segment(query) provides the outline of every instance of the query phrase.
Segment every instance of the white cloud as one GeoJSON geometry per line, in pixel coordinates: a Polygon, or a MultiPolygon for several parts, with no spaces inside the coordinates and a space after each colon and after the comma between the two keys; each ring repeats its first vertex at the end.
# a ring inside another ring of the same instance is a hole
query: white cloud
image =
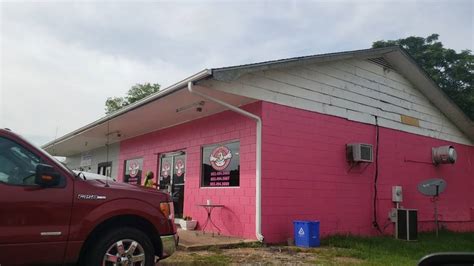
{"type": "Polygon", "coordinates": [[[159,82],[163,84],[173,83],[176,77],[188,74],[169,63],[156,59],[146,63],[125,57],[106,54],[93,50],[84,48],[79,44],[62,42],[41,29],[29,24],[27,29],[21,25],[9,28],[3,28],[2,34],[9,38],[3,38],[2,49],[2,70],[3,78],[1,82],[3,99],[1,108],[3,111],[2,124],[26,135],[40,138],[42,142],[48,137],[53,139],[57,127],[60,136],[103,115],[105,99],[110,96],[123,95],[133,84],[143,82],[159,82]]]}
{"type": "Polygon", "coordinates": [[[56,130],[62,135],[102,116],[106,97],[123,95],[133,84],[143,82],[156,82],[167,86],[206,67],[216,67],[327,52],[366,48],[375,40],[404,38],[411,35],[426,36],[432,33],[439,33],[445,46],[459,50],[468,48],[473,49],[473,1],[439,1],[435,2],[393,1],[348,1],[325,2],[303,1],[225,2],[221,1],[195,2],[131,2],[127,3],[99,2],[73,3],[49,2],[31,3],[0,2],[1,40],[0,127],[10,127],[40,144],[54,138],[56,130]]]}

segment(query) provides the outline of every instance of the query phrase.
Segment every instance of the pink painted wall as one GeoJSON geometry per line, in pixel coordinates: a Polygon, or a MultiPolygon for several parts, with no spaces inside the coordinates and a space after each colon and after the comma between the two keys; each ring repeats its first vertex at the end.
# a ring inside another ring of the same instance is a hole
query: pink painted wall
{"type": "MultiPolygon", "coordinates": [[[[254,121],[232,112],[228,111],[173,127],[154,132],[123,141],[120,146],[118,173],[120,180],[123,176],[124,160],[139,157],[144,157],[143,171],[152,170],[157,176],[158,170],[158,154],[181,150],[186,152],[186,167],[184,215],[190,215],[201,224],[206,220],[205,210],[195,204],[205,204],[208,198],[215,204],[222,204],[227,207],[220,209],[215,209],[213,213],[213,221],[222,229],[224,234],[240,236],[248,238],[255,238],[255,125],[254,121]],[[201,158],[201,146],[206,145],[225,142],[233,140],[240,140],[240,187],[234,188],[200,188],[201,158]]],[[[261,102],[246,105],[245,109],[260,116],[261,102]]]]}
{"type": "MultiPolygon", "coordinates": [[[[345,144],[352,142],[363,142],[375,145],[375,127],[340,118],[264,102],[262,106],[263,121],[262,226],[263,234],[267,242],[283,242],[293,236],[292,221],[297,219],[312,220],[321,220],[320,228],[322,236],[339,233],[346,233],[370,235],[377,233],[372,226],[372,201],[375,164],[362,165],[351,169],[345,158],[345,144]]],[[[391,195],[391,188],[394,184],[403,186],[403,207],[419,209],[419,229],[424,230],[432,229],[433,213],[433,206],[429,199],[417,192],[416,185],[427,178],[442,177],[447,181],[447,190],[440,196],[439,207],[441,224],[452,230],[474,230],[474,147],[439,140],[380,127],[378,194],[378,222],[382,228],[387,224],[387,213],[392,208],[391,195]],[[431,164],[431,147],[450,144],[456,148],[459,160],[453,165],[441,165],[437,167],[431,164]]],[[[393,233],[391,224],[383,233],[393,233]]]]}
{"type": "MultiPolygon", "coordinates": [[[[266,242],[283,242],[293,236],[292,220],[320,220],[322,236],[340,233],[371,235],[378,233],[372,226],[372,204],[375,163],[350,168],[345,157],[345,143],[362,142],[375,144],[375,127],[340,118],[259,101],[244,108],[263,117],[262,190],[262,229],[266,242]]],[[[205,203],[209,198],[212,202],[227,205],[223,210],[216,209],[212,216],[225,234],[255,239],[255,122],[232,112],[227,111],[212,116],[126,140],[121,143],[118,171],[122,177],[124,160],[137,157],[144,157],[144,171],[151,170],[158,173],[158,154],[173,151],[184,150],[187,156],[184,213],[203,223],[206,217],[204,210],[195,205],[205,203]],[[240,139],[241,151],[241,172],[239,188],[200,188],[201,146],[225,142],[240,139]]],[[[388,211],[392,208],[391,189],[393,185],[402,185],[404,200],[402,207],[419,209],[419,230],[433,230],[433,206],[429,199],[417,192],[416,185],[427,178],[442,177],[447,181],[448,185],[445,193],[440,196],[439,206],[442,225],[454,230],[474,230],[474,147],[439,140],[380,127],[378,197],[377,209],[379,226],[385,227],[384,233],[391,234],[393,229],[387,218],[388,211]],[[437,167],[431,164],[431,146],[454,145],[458,153],[458,161],[453,165],[441,165],[437,167]]]]}

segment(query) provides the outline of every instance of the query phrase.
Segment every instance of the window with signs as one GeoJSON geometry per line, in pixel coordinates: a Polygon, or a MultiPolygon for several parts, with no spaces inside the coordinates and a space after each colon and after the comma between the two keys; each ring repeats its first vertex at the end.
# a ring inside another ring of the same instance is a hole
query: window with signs
{"type": "Polygon", "coordinates": [[[143,164],[143,158],[137,158],[133,159],[130,159],[125,161],[124,176],[123,181],[130,184],[139,185],[141,184],[143,164]]]}
{"type": "Polygon", "coordinates": [[[228,143],[208,146],[202,148],[202,164],[201,187],[238,187],[240,179],[240,142],[237,141],[228,143]]]}

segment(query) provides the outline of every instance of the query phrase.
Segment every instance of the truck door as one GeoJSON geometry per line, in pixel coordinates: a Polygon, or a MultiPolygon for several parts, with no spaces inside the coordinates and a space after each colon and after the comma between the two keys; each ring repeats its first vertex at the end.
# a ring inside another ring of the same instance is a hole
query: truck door
{"type": "Polygon", "coordinates": [[[66,247],[69,230],[69,224],[71,212],[73,192],[73,185],[71,177],[50,160],[22,140],[0,135],[0,265],[44,263],[45,264],[62,263],[66,247]],[[41,163],[53,166],[57,172],[61,174],[60,183],[53,187],[41,187],[35,183],[36,166],[41,163]]]}

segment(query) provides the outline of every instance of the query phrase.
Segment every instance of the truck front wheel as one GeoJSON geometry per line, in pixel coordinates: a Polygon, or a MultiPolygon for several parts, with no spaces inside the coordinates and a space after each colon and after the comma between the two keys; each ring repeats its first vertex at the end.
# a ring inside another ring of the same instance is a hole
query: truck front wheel
{"type": "Polygon", "coordinates": [[[124,227],[122,228],[116,228],[107,232],[102,236],[89,248],[85,259],[86,265],[102,265],[106,266],[111,265],[116,265],[133,266],[137,265],[144,266],[149,266],[154,265],[154,250],[152,242],[146,234],[139,230],[129,227],[124,227]]]}

